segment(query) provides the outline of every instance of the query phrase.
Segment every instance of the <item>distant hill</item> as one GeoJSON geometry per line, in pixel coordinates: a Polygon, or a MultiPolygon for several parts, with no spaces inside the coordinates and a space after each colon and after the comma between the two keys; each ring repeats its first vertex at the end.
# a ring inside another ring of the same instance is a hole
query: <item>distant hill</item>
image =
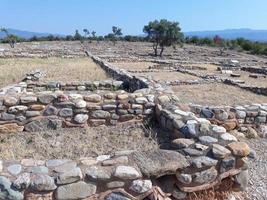
{"type": "Polygon", "coordinates": [[[243,29],[225,29],[227,30],[208,31],[198,31],[188,32],[184,32],[185,36],[190,36],[207,37],[212,38],[216,35],[218,35],[223,38],[226,39],[235,39],[239,37],[242,37],[249,40],[256,41],[267,42],[267,30],[261,30],[243,29]]]}
{"type": "MultiPolygon", "coordinates": [[[[7,29],[7,31],[11,34],[17,35],[18,36],[22,38],[28,39],[34,36],[40,37],[52,35],[57,36],[63,36],[65,35],[57,34],[46,33],[34,32],[26,31],[14,29],[7,29]]],[[[0,33],[0,38],[1,38],[5,37],[5,33],[1,32],[0,33]]]]}

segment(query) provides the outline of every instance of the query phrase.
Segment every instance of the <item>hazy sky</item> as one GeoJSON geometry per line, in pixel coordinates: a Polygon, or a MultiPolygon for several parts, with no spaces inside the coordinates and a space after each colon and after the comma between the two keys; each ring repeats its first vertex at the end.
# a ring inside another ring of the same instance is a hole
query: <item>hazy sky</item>
{"type": "Polygon", "coordinates": [[[212,30],[235,28],[267,29],[267,0],[0,0],[0,27],[13,28],[38,32],[47,32],[54,33],[73,34],[74,30],[86,28],[90,30],[95,30],[99,36],[110,32],[113,25],[120,26],[125,34],[141,34],[143,26],[151,20],[165,18],[169,20],[180,22],[181,27],[183,31],[212,30]]]}

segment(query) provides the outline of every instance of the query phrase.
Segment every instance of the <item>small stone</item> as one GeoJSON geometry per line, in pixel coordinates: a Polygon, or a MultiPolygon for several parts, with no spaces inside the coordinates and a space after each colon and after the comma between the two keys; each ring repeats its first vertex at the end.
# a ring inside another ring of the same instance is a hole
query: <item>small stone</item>
{"type": "Polygon", "coordinates": [[[228,157],[226,158],[225,158],[221,161],[220,172],[223,173],[232,169],[235,167],[235,158],[233,157],[228,157]]]}
{"type": "Polygon", "coordinates": [[[15,106],[13,106],[8,109],[8,112],[14,114],[15,114],[26,111],[28,108],[27,106],[19,105],[15,106]]]}
{"type": "Polygon", "coordinates": [[[187,148],[183,149],[183,151],[186,155],[193,156],[201,156],[205,153],[202,151],[201,151],[191,148],[187,148]]]}
{"type": "Polygon", "coordinates": [[[9,123],[11,124],[6,124],[0,125],[0,133],[13,133],[22,132],[24,128],[23,126],[20,126],[15,123],[9,123]]]}
{"type": "Polygon", "coordinates": [[[68,161],[70,162],[67,162],[61,165],[57,166],[56,165],[53,169],[54,172],[61,173],[70,171],[75,168],[77,167],[77,163],[73,161],[68,161]]]}
{"type": "Polygon", "coordinates": [[[93,166],[92,166],[88,168],[87,167],[85,174],[86,172],[86,175],[89,180],[96,181],[106,181],[110,179],[112,175],[113,171],[113,168],[111,167],[94,166],[93,166]]]}
{"type": "Polygon", "coordinates": [[[92,94],[90,95],[84,96],[84,99],[85,101],[97,103],[101,101],[101,99],[102,99],[100,95],[96,94],[92,94]]]}
{"type": "Polygon", "coordinates": [[[210,146],[203,145],[199,143],[196,143],[195,146],[196,149],[202,151],[204,151],[208,149],[209,147],[210,146]]]}
{"type": "Polygon", "coordinates": [[[95,110],[97,111],[93,111],[91,115],[92,118],[99,119],[105,119],[110,117],[110,113],[106,111],[100,110],[95,110]]]}
{"type": "Polygon", "coordinates": [[[192,175],[193,177],[193,181],[192,181],[193,183],[202,184],[214,181],[216,179],[217,175],[218,174],[216,169],[213,166],[212,168],[199,172],[196,173],[192,175]]]}
{"type": "Polygon", "coordinates": [[[75,101],[75,107],[78,108],[85,108],[87,104],[86,101],[82,100],[79,100],[75,101]]]}
{"type": "Polygon", "coordinates": [[[78,114],[74,117],[74,121],[80,124],[86,123],[89,117],[87,116],[89,115],[83,114],[78,114]]]}
{"type": "Polygon", "coordinates": [[[109,189],[118,188],[123,188],[125,184],[124,182],[118,181],[115,181],[107,183],[106,187],[109,189]]]}
{"type": "Polygon", "coordinates": [[[38,95],[38,100],[43,104],[50,104],[55,98],[56,100],[56,96],[57,95],[53,94],[49,93],[51,94],[43,94],[39,96],[38,95]]]}
{"type": "Polygon", "coordinates": [[[14,97],[5,97],[3,104],[6,106],[11,107],[9,106],[14,106],[18,103],[18,99],[17,99],[14,97]]]}
{"type": "Polygon", "coordinates": [[[246,117],[246,112],[242,110],[236,110],[236,118],[239,119],[245,119],[246,117]]]}
{"type": "Polygon", "coordinates": [[[68,184],[71,183],[76,182],[82,179],[82,173],[80,169],[81,168],[76,167],[68,171],[59,173],[58,177],[57,177],[56,181],[58,185],[64,184],[68,184]]]}
{"type": "Polygon", "coordinates": [[[23,96],[25,97],[21,97],[20,100],[22,104],[34,103],[37,102],[37,97],[33,96],[23,96]]]}
{"type": "Polygon", "coordinates": [[[143,97],[139,97],[135,99],[135,102],[138,104],[144,104],[148,103],[148,102],[147,98],[143,97]]]}
{"type": "Polygon", "coordinates": [[[14,180],[13,185],[16,189],[20,190],[24,190],[28,188],[30,184],[31,180],[30,177],[30,173],[24,173],[20,175],[19,175],[15,181],[14,180]]]}
{"type": "Polygon", "coordinates": [[[80,159],[80,163],[83,163],[81,164],[85,165],[89,166],[97,164],[98,161],[94,158],[89,157],[87,158],[82,158],[80,159]]]}
{"type": "Polygon", "coordinates": [[[218,161],[208,157],[204,156],[199,156],[201,157],[198,157],[192,160],[192,165],[196,168],[200,168],[209,167],[216,166],[218,162],[218,161]]]}
{"type": "Polygon", "coordinates": [[[228,147],[231,151],[234,156],[244,157],[248,155],[249,155],[250,149],[248,145],[246,143],[242,142],[232,142],[234,143],[230,143],[228,146],[228,147]]]}
{"type": "Polygon", "coordinates": [[[36,191],[48,191],[55,190],[57,187],[54,182],[54,179],[51,177],[47,175],[41,174],[34,174],[31,180],[31,188],[36,191]]]}
{"type": "Polygon", "coordinates": [[[195,143],[196,142],[192,139],[178,138],[180,139],[177,139],[173,140],[171,144],[172,148],[179,149],[186,148],[195,143]]]}
{"type": "Polygon", "coordinates": [[[237,127],[237,123],[235,119],[233,120],[229,120],[225,121],[222,125],[227,131],[233,130],[237,127]]]}
{"type": "Polygon", "coordinates": [[[80,100],[84,99],[83,98],[83,96],[81,94],[71,93],[68,95],[68,99],[73,102],[80,100]]]}
{"type": "Polygon", "coordinates": [[[117,192],[113,192],[109,194],[103,199],[106,200],[132,200],[126,197],[121,193],[117,192]]]}
{"type": "Polygon", "coordinates": [[[249,179],[249,175],[248,170],[245,170],[239,173],[239,174],[235,176],[235,180],[236,186],[235,185],[236,189],[238,186],[238,190],[241,191],[245,191],[248,185],[249,179]]]}
{"type": "Polygon", "coordinates": [[[49,160],[46,162],[46,166],[50,168],[53,168],[64,164],[70,162],[70,160],[64,159],[52,159],[54,160],[49,160]]]}
{"type": "Polygon", "coordinates": [[[134,168],[129,166],[120,166],[116,167],[114,174],[115,177],[122,179],[135,179],[141,177],[140,173],[134,168]]]}
{"type": "Polygon", "coordinates": [[[101,155],[99,156],[95,159],[99,162],[100,162],[110,159],[111,156],[109,155],[101,155]]]}
{"type": "Polygon", "coordinates": [[[42,114],[38,111],[26,111],[25,116],[28,118],[35,117],[40,115],[42,114]]]}
{"type": "Polygon", "coordinates": [[[130,187],[130,191],[131,190],[135,192],[140,194],[143,193],[144,193],[152,189],[152,184],[151,180],[134,180],[131,185],[130,187]]]}
{"type": "Polygon", "coordinates": [[[248,138],[249,139],[254,138],[258,138],[259,137],[257,131],[251,127],[247,127],[247,131],[244,133],[247,139],[248,138]]]}
{"type": "Polygon", "coordinates": [[[218,159],[222,159],[232,154],[231,153],[229,150],[222,146],[218,144],[213,144],[212,147],[212,152],[214,157],[218,159]]]}
{"type": "Polygon", "coordinates": [[[128,157],[126,156],[119,156],[121,157],[117,157],[112,159],[104,160],[102,163],[103,166],[111,166],[121,164],[127,164],[128,162],[128,157]]]}
{"type": "Polygon", "coordinates": [[[14,190],[13,186],[12,188],[12,184],[9,179],[5,178],[7,177],[0,176],[0,189],[1,187],[0,194],[0,198],[4,200],[22,200],[24,199],[23,194],[16,190],[14,190]]]}
{"type": "Polygon", "coordinates": [[[199,137],[200,142],[203,144],[208,145],[213,143],[217,143],[219,141],[217,139],[210,136],[203,136],[199,137]]]}
{"type": "Polygon", "coordinates": [[[70,108],[64,108],[59,111],[59,116],[64,117],[72,117],[73,115],[73,110],[70,108]]]}
{"type": "Polygon", "coordinates": [[[225,141],[237,141],[237,138],[234,136],[228,133],[223,133],[225,134],[219,135],[221,136],[219,137],[225,141]]]}
{"type": "Polygon", "coordinates": [[[221,134],[226,133],[226,129],[224,127],[220,126],[213,126],[212,130],[214,134],[218,134],[217,135],[221,134]]]}
{"type": "Polygon", "coordinates": [[[0,115],[0,119],[4,121],[9,121],[14,120],[16,116],[12,114],[7,113],[3,113],[0,115]]]}
{"type": "Polygon", "coordinates": [[[22,166],[19,164],[13,164],[15,165],[11,165],[7,167],[8,172],[13,175],[15,176],[19,174],[22,170],[22,166]]]}
{"type": "Polygon", "coordinates": [[[180,199],[185,199],[187,195],[188,194],[184,192],[179,189],[180,188],[175,187],[172,193],[172,195],[174,198],[179,200],[180,199]]]}
{"type": "Polygon", "coordinates": [[[34,104],[30,106],[30,109],[36,111],[40,111],[44,109],[46,107],[43,105],[38,104],[34,104]]]}
{"type": "Polygon", "coordinates": [[[47,167],[43,166],[35,166],[31,168],[30,171],[31,173],[38,174],[48,174],[49,170],[47,167]]]}
{"type": "Polygon", "coordinates": [[[184,184],[190,184],[192,181],[192,176],[190,174],[176,173],[176,176],[178,180],[179,181],[184,184]]]}
{"type": "Polygon", "coordinates": [[[66,185],[65,185],[58,187],[55,193],[55,198],[58,200],[69,200],[80,199],[84,199],[96,193],[96,189],[97,189],[96,185],[91,183],[86,183],[82,181],[74,183],[66,185]]]}
{"type": "Polygon", "coordinates": [[[118,94],[117,97],[118,100],[123,100],[128,99],[128,94],[118,94]]]}
{"type": "Polygon", "coordinates": [[[212,111],[206,108],[205,108],[201,110],[200,117],[208,118],[209,119],[213,118],[214,114],[212,111]]]}
{"type": "Polygon", "coordinates": [[[57,115],[58,111],[56,107],[49,105],[51,106],[47,106],[43,113],[43,115],[48,116],[53,115],[57,115]]]}
{"type": "Polygon", "coordinates": [[[90,126],[95,127],[102,125],[103,125],[107,122],[106,121],[105,119],[89,119],[88,124],[89,122],[90,126]]]}

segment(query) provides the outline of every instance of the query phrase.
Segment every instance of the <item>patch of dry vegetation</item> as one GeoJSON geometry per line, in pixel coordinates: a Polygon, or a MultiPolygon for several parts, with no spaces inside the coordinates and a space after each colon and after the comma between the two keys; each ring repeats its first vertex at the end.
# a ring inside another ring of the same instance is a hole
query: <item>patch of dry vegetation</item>
{"type": "Polygon", "coordinates": [[[59,81],[63,82],[78,81],[90,81],[107,79],[106,73],[97,65],[93,61],[86,57],[82,58],[68,58],[52,57],[47,58],[10,58],[0,59],[0,87],[5,86],[11,83],[18,82],[28,73],[34,70],[39,69],[46,71],[47,75],[43,80],[46,81],[59,81]]]}
{"type": "Polygon", "coordinates": [[[151,131],[141,125],[130,125],[122,124],[115,127],[108,127],[104,126],[96,127],[91,127],[84,129],[67,129],[61,130],[29,133],[21,132],[23,133],[4,134],[0,135],[0,159],[9,160],[11,159],[18,160],[25,158],[31,158],[43,160],[57,158],[57,159],[64,158],[77,160],[77,158],[95,156],[106,154],[111,154],[116,151],[125,150],[148,150],[158,148],[157,143],[151,131]]]}
{"type": "Polygon", "coordinates": [[[262,95],[258,95],[253,93],[249,91],[244,90],[237,87],[227,85],[218,83],[214,83],[212,84],[190,85],[184,85],[171,87],[175,93],[180,99],[183,103],[194,103],[204,105],[223,105],[227,106],[232,105],[242,105],[256,103],[267,103],[267,97],[262,95]]]}

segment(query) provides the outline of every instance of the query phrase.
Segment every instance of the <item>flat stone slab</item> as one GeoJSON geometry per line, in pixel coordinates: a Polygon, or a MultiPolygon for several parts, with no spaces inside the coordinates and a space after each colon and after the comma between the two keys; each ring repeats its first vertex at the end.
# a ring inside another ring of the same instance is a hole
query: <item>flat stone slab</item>
{"type": "Polygon", "coordinates": [[[170,174],[175,174],[177,169],[181,169],[189,166],[189,163],[187,159],[181,154],[177,152],[165,150],[154,150],[156,151],[136,152],[135,152],[129,156],[131,161],[132,160],[133,160],[137,166],[138,166],[142,173],[143,174],[148,177],[159,177],[163,175],[170,174]]]}

